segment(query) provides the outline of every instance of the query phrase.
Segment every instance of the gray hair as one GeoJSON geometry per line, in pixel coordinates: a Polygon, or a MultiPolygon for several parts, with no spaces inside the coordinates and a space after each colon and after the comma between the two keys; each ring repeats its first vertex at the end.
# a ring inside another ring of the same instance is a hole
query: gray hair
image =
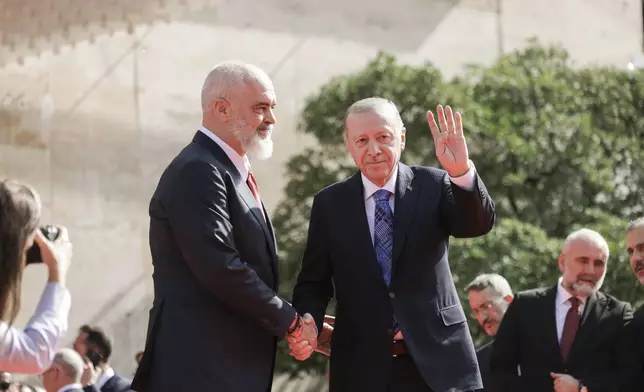
{"type": "Polygon", "coordinates": [[[263,79],[270,80],[269,76],[262,69],[255,65],[239,61],[227,61],[218,64],[209,72],[203,84],[201,92],[201,101],[202,109],[204,113],[210,110],[210,106],[215,99],[224,98],[228,95],[230,89],[236,87],[249,81],[263,79]]]}
{"type": "Polygon", "coordinates": [[[81,356],[75,351],[68,348],[64,348],[57,352],[54,358],[54,363],[59,365],[63,373],[68,377],[75,382],[80,382],[84,369],[84,362],[81,356]]]}
{"type": "Polygon", "coordinates": [[[394,102],[388,99],[380,97],[371,97],[362,99],[352,104],[347,110],[344,120],[344,130],[346,136],[346,122],[348,117],[352,114],[361,114],[374,112],[379,114],[383,114],[389,111],[393,114],[393,119],[395,122],[396,131],[400,131],[404,128],[404,124],[397,107],[394,102]]]}
{"type": "Polygon", "coordinates": [[[583,241],[594,245],[602,249],[606,254],[606,258],[608,258],[610,254],[609,247],[606,241],[602,235],[595,231],[587,228],[583,228],[573,232],[565,239],[562,252],[566,254],[568,250],[572,243],[579,241],[583,241]]]}
{"type": "Polygon", "coordinates": [[[644,228],[644,217],[640,217],[640,218],[634,220],[630,222],[629,223],[627,227],[627,232],[630,232],[636,229],[639,229],[644,228]]]}
{"type": "Polygon", "coordinates": [[[507,280],[501,275],[492,273],[493,274],[483,274],[479,275],[471,282],[466,286],[465,291],[468,293],[472,291],[482,291],[486,289],[491,289],[501,296],[513,295],[511,287],[507,280]]]}

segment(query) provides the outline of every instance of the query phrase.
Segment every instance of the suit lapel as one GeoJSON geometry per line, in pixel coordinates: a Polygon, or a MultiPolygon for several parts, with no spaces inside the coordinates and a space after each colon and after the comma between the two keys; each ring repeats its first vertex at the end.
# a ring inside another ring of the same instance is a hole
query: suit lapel
{"type": "Polygon", "coordinates": [[[593,335],[594,330],[598,323],[604,310],[606,304],[603,297],[600,297],[598,293],[595,293],[589,297],[584,308],[579,328],[575,336],[568,359],[569,363],[583,352],[585,347],[588,347],[593,335]]]}
{"type": "Polygon", "coordinates": [[[271,251],[271,256],[273,263],[273,270],[278,271],[275,240],[272,231],[272,227],[269,227],[270,221],[266,213],[266,221],[261,212],[264,207],[257,204],[256,200],[247,184],[245,179],[242,179],[240,173],[225,152],[217,143],[198,130],[193,139],[193,141],[211,152],[216,159],[228,169],[228,172],[233,180],[236,190],[249,209],[251,213],[261,226],[265,236],[266,241],[271,251]]]}
{"type": "Polygon", "coordinates": [[[347,225],[345,228],[350,236],[355,238],[355,245],[357,249],[364,249],[364,257],[365,265],[363,270],[374,278],[381,282],[386,289],[386,285],[377,258],[373,244],[369,225],[367,220],[364,195],[364,191],[360,171],[347,181],[347,185],[348,193],[346,197],[346,204],[338,207],[343,209],[344,221],[349,222],[355,222],[355,225],[347,225]]]}
{"type": "Polygon", "coordinates": [[[397,261],[400,257],[411,222],[414,215],[415,206],[420,192],[419,185],[412,186],[412,182],[414,178],[414,174],[410,167],[403,164],[399,164],[398,177],[396,183],[396,189],[394,209],[394,237],[392,255],[392,276],[395,271],[397,266],[397,261]]]}
{"type": "Polygon", "coordinates": [[[543,324],[543,331],[545,343],[552,352],[553,358],[557,358],[559,361],[563,361],[558,337],[556,319],[556,302],[557,286],[555,285],[547,290],[542,294],[544,298],[543,302],[544,308],[543,312],[535,312],[534,314],[543,324]]]}

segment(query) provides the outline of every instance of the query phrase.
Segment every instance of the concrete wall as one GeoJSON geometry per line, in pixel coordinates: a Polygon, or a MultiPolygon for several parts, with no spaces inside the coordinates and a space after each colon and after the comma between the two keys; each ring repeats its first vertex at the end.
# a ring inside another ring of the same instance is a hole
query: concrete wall
{"type": "MultiPolygon", "coordinates": [[[[136,26],[132,34],[121,32],[97,36],[93,42],[81,41],[59,52],[32,52],[20,65],[12,59],[0,64],[0,176],[15,177],[32,183],[41,192],[46,209],[45,220],[69,226],[75,247],[75,259],[69,282],[73,298],[70,341],[78,325],[89,322],[102,325],[118,336],[114,361],[117,369],[128,375],[134,370],[133,354],[143,346],[148,310],[151,303],[151,265],[147,241],[147,204],[160,174],[171,158],[189,141],[200,121],[199,94],[203,78],[213,64],[226,59],[244,59],[265,68],[274,79],[278,96],[275,156],[269,163],[254,168],[269,211],[276,207],[285,184],[283,164],[310,141],[296,132],[297,117],[305,98],[333,76],[359,70],[381,49],[389,50],[411,65],[430,60],[450,76],[459,73],[467,63],[491,64],[501,52],[521,47],[529,37],[538,36],[544,42],[561,42],[580,64],[599,63],[623,67],[642,48],[642,16],[640,0],[465,0],[400,0],[396,2],[368,0],[313,2],[289,0],[218,2],[216,7],[175,16],[170,22],[136,26]]],[[[46,275],[42,267],[30,266],[26,272],[25,303],[19,325],[27,320],[39,296],[46,275]]]]}

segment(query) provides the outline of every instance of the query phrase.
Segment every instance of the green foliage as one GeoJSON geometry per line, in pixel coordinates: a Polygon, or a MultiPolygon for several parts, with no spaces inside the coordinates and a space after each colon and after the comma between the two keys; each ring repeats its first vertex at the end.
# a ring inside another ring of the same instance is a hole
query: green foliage
{"type": "MultiPolygon", "coordinates": [[[[389,98],[397,104],[407,129],[407,145],[402,160],[408,164],[438,165],[424,113],[440,104],[448,104],[462,113],[471,157],[497,205],[498,224],[490,234],[481,238],[453,240],[450,250],[450,263],[457,286],[461,289],[480,272],[496,272],[504,275],[516,291],[555,283],[559,274],[556,261],[563,238],[579,226],[592,228],[605,235],[612,249],[604,290],[622,299],[637,303],[639,288],[626,263],[623,244],[626,221],[644,213],[640,191],[644,185],[644,172],[640,163],[644,161],[644,72],[629,73],[613,68],[580,68],[573,66],[565,50],[557,47],[542,47],[533,41],[527,48],[507,55],[489,67],[471,66],[464,76],[448,81],[430,64],[414,67],[398,64],[394,57],[381,53],[361,71],[333,79],[306,101],[299,129],[319,140],[318,146],[293,157],[287,164],[288,182],[283,200],[277,208],[274,219],[283,271],[282,295],[290,297],[298,271],[306,239],[310,206],[314,194],[322,188],[355,172],[356,168],[347,156],[342,140],[344,113],[352,102],[373,95],[389,98]]],[[[280,369],[321,369],[326,360],[316,353],[314,362],[296,363],[284,351],[277,362],[280,369]]],[[[477,341],[485,339],[474,321],[470,325],[477,341]]]]}

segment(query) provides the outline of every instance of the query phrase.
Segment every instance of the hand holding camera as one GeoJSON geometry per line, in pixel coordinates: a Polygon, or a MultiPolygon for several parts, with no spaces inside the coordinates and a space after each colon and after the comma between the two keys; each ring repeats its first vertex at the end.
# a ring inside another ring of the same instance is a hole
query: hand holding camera
{"type": "Polygon", "coordinates": [[[27,263],[44,263],[49,268],[49,281],[64,284],[65,277],[71,262],[73,246],[69,240],[68,232],[65,227],[48,225],[50,226],[44,226],[37,231],[34,245],[28,252],[27,263]]]}

